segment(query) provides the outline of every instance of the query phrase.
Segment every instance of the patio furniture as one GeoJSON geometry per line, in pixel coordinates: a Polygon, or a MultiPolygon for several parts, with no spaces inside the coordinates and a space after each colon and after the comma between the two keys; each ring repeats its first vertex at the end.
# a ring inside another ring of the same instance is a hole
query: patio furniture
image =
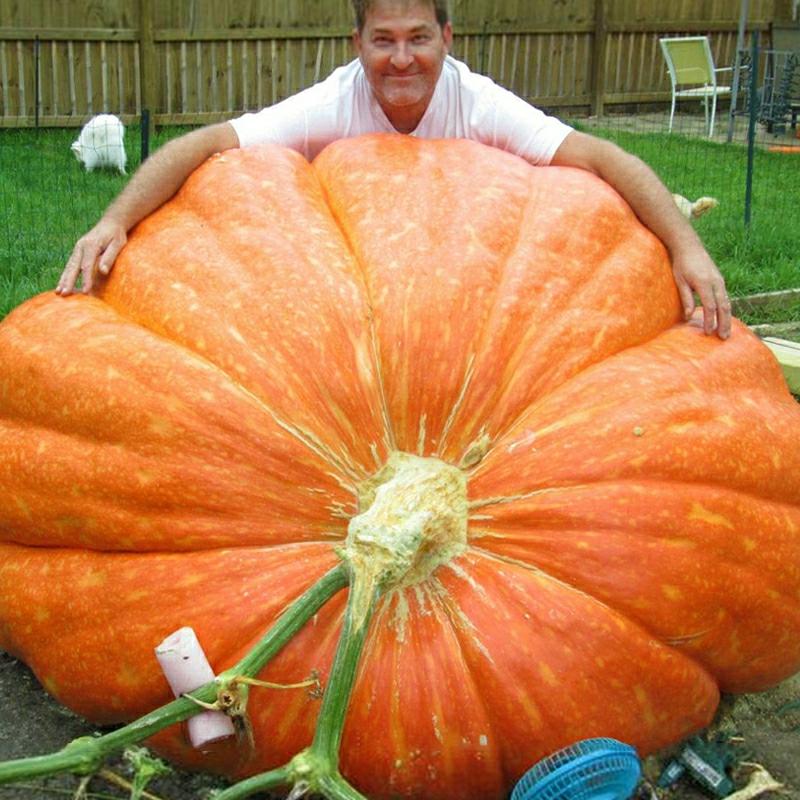
{"type": "Polygon", "coordinates": [[[800,22],[794,23],[773,23],[771,30],[772,46],[775,52],[784,53],[786,72],[776,73],[777,87],[780,93],[780,99],[784,106],[784,114],[790,118],[792,128],[796,128],[798,115],[800,111],[800,22]]]}
{"type": "Polygon", "coordinates": [[[716,68],[707,35],[672,38],[660,38],[660,44],[669,72],[672,94],[669,127],[671,133],[677,98],[699,99],[703,101],[707,131],[710,139],[713,135],[718,96],[730,95],[731,90],[730,86],[717,84],[717,73],[731,71],[732,67],[716,68]]]}

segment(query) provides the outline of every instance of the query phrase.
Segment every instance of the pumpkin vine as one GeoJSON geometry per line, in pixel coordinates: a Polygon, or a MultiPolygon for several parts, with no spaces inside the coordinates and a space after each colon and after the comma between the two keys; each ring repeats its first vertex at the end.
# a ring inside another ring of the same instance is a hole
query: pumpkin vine
{"type": "MultiPolygon", "coordinates": [[[[99,771],[107,757],[147,738],[168,726],[179,723],[204,710],[204,706],[215,701],[222,685],[256,675],[326,602],[348,584],[350,571],[346,563],[340,563],[288,607],[255,647],[233,667],[187,696],[181,697],[106,735],[95,737],[79,737],[55,753],[0,763],[0,785],[61,773],[88,775],[99,771]]],[[[329,680],[319,724],[314,754],[323,751],[327,754],[338,748],[341,733],[328,728],[343,724],[349,693],[365,634],[365,625],[351,637],[347,621],[347,614],[338,654],[329,680]],[[345,697],[337,687],[337,664],[345,679],[345,697]]],[[[246,797],[255,792],[292,783],[296,779],[308,782],[314,771],[314,759],[307,758],[241,782],[219,796],[225,799],[246,797]]],[[[330,798],[361,797],[351,788],[343,789],[344,782],[334,766],[322,762],[317,767],[323,774],[317,789],[330,798]]]]}

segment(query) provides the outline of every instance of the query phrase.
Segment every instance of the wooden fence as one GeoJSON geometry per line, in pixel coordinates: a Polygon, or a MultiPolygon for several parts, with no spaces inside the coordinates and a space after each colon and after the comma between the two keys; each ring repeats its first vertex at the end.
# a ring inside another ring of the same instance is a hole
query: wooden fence
{"type": "MultiPolygon", "coordinates": [[[[0,127],[81,125],[91,114],[114,112],[127,122],[139,117],[143,108],[148,108],[157,124],[193,124],[214,121],[271,104],[313,83],[353,57],[349,37],[352,24],[347,0],[112,0],[100,3],[89,0],[1,0],[0,7],[0,127]]],[[[453,0],[452,7],[455,32],[454,55],[535,104],[557,111],[602,111],[604,107],[623,103],[664,101],[669,98],[668,83],[657,39],[666,34],[709,33],[718,64],[733,63],[740,0],[453,0]]],[[[792,0],[751,0],[748,29],[768,32],[771,21],[789,18],[792,0]]]]}

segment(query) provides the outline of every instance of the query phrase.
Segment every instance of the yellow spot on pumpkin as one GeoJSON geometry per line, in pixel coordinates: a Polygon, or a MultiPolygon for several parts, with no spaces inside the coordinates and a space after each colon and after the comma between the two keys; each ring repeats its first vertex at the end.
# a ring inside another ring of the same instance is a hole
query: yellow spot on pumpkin
{"type": "Polygon", "coordinates": [[[699,503],[694,502],[688,515],[689,521],[700,521],[712,525],[725,527],[732,530],[735,528],[732,522],[724,516],[708,510],[699,503]]]}
{"type": "Polygon", "coordinates": [[[112,366],[108,366],[106,372],[106,377],[109,381],[120,377],[122,375],[112,366]]]}
{"type": "Polygon", "coordinates": [[[159,417],[152,417],[150,423],[149,428],[150,432],[156,434],[156,435],[165,437],[171,434],[174,430],[174,426],[166,419],[159,417]]]}
{"type": "Polygon", "coordinates": [[[549,685],[554,687],[558,686],[558,679],[548,664],[540,663],[539,667],[539,671],[544,681],[549,685]]]}
{"type": "Polygon", "coordinates": [[[34,613],[34,617],[37,622],[46,622],[50,618],[50,614],[48,609],[44,607],[37,607],[34,613]]]}
{"type": "Polygon", "coordinates": [[[30,508],[26,501],[22,498],[16,495],[14,498],[15,503],[20,510],[24,516],[30,519],[32,516],[30,508]]]}
{"type": "Polygon", "coordinates": [[[82,576],[77,582],[77,587],[80,589],[89,589],[99,587],[104,585],[107,583],[108,577],[105,572],[98,570],[91,570],[82,576]]]}
{"type": "Polygon", "coordinates": [[[643,687],[638,685],[634,687],[634,694],[637,701],[641,708],[641,713],[644,720],[648,727],[655,727],[657,723],[657,719],[653,712],[648,694],[643,687]]]}
{"type": "Polygon", "coordinates": [[[49,693],[54,695],[58,693],[59,687],[57,681],[51,676],[45,676],[43,680],[43,684],[46,689],[49,693]]]}
{"type": "Polygon", "coordinates": [[[684,423],[676,423],[668,427],[668,431],[671,433],[678,434],[678,435],[683,434],[697,427],[696,423],[692,422],[686,422],[684,423]]]}
{"type": "Polygon", "coordinates": [[[663,594],[668,600],[677,601],[683,599],[683,594],[679,587],[669,584],[662,584],[661,589],[663,594]]]}
{"type": "Polygon", "coordinates": [[[201,584],[204,580],[204,576],[198,573],[189,573],[182,577],[178,584],[182,587],[187,587],[196,585],[201,584]]]}
{"type": "Polygon", "coordinates": [[[144,470],[137,470],[136,477],[140,485],[145,486],[152,484],[156,479],[156,474],[150,471],[144,470]]]}
{"type": "Polygon", "coordinates": [[[128,663],[122,665],[121,669],[117,672],[116,679],[119,684],[125,687],[133,688],[137,686],[139,682],[139,677],[137,671],[128,663]]]}
{"type": "Polygon", "coordinates": [[[749,552],[751,552],[756,549],[758,545],[757,541],[749,537],[745,537],[743,540],[743,545],[745,549],[749,552]]]}
{"type": "Polygon", "coordinates": [[[672,538],[662,543],[667,547],[674,549],[695,549],[697,545],[694,541],[684,538],[672,538]]]}

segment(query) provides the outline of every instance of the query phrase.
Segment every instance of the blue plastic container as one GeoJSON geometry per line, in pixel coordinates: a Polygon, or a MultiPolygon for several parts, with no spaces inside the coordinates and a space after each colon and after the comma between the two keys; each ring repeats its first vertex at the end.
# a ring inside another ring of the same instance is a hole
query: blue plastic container
{"type": "Polygon", "coordinates": [[[611,738],[596,738],[584,740],[556,752],[537,763],[518,782],[511,795],[511,800],[627,800],[632,796],[641,777],[641,763],[635,748],[611,738]]]}

